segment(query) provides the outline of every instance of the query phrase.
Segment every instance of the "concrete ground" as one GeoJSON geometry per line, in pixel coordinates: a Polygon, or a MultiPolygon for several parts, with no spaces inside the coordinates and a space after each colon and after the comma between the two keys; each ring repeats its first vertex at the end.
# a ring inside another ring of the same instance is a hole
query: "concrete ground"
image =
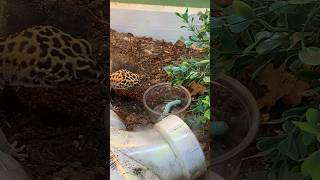
{"type": "MultiPolygon", "coordinates": [[[[180,28],[183,24],[181,20],[174,12],[184,13],[187,7],[160,6],[158,5],[131,4],[128,4],[111,2],[110,7],[111,7],[110,14],[110,24],[111,28],[119,32],[132,33],[133,35],[151,37],[155,39],[168,41],[173,43],[180,39],[181,36],[185,37],[185,38],[191,35],[187,30],[180,28]]],[[[199,24],[198,16],[196,14],[200,11],[204,12],[206,8],[189,8],[189,12],[194,18],[195,24],[199,24]]]]}

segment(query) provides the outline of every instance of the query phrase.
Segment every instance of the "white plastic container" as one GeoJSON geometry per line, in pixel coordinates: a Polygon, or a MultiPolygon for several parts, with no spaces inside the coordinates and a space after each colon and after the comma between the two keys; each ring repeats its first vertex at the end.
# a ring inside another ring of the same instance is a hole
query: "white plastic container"
{"type": "Polygon", "coordinates": [[[184,179],[182,180],[194,179],[205,174],[207,169],[206,166],[204,154],[198,141],[191,130],[180,118],[174,115],[170,115],[159,122],[151,129],[140,131],[127,131],[121,128],[122,126],[115,122],[120,120],[111,109],[110,118],[110,142],[111,150],[110,165],[111,179],[116,180],[129,179],[152,179],[169,180],[184,179]]]}

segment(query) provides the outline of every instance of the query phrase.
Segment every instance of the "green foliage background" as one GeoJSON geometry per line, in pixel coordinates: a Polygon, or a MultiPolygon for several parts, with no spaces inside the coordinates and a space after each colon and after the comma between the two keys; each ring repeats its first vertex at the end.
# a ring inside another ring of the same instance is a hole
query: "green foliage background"
{"type": "Polygon", "coordinates": [[[276,135],[258,139],[257,148],[262,152],[252,157],[265,157],[266,163],[264,169],[250,173],[246,179],[284,180],[299,179],[305,179],[320,180],[320,121],[319,104],[320,76],[317,66],[320,65],[320,0],[315,0],[234,0],[232,5],[224,8],[219,7],[216,3],[211,17],[212,57],[214,57],[214,72],[218,76],[222,74],[228,74],[234,76],[239,75],[245,68],[249,67],[253,70],[251,74],[252,79],[255,79],[267,64],[271,63],[275,65],[285,65],[287,71],[295,75],[299,79],[309,81],[313,88],[303,93],[308,99],[298,107],[286,110],[279,119],[268,122],[270,124],[281,125],[281,130],[277,131],[276,135]]]}
{"type": "Polygon", "coordinates": [[[202,95],[198,97],[198,102],[194,105],[191,108],[196,120],[199,122],[204,124],[210,121],[210,56],[210,14],[208,10],[204,12],[198,12],[199,20],[203,23],[199,26],[194,25],[194,18],[189,15],[188,9],[183,13],[176,13],[177,16],[181,18],[182,22],[186,25],[180,27],[186,29],[193,34],[187,39],[183,38],[181,39],[188,48],[194,46],[202,51],[204,54],[202,58],[185,59],[179,64],[174,63],[165,67],[164,69],[171,78],[173,84],[188,86],[193,82],[198,83],[202,85],[206,88],[206,92],[202,95]]]}

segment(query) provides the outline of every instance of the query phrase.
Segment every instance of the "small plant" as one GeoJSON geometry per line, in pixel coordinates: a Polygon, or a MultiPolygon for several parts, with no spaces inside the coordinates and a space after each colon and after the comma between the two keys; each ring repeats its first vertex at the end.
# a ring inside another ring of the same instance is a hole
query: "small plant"
{"type": "Polygon", "coordinates": [[[210,68],[209,59],[187,59],[189,60],[184,60],[181,64],[177,65],[169,65],[164,68],[165,70],[169,76],[174,77],[172,80],[173,83],[179,85],[185,85],[189,86],[192,82],[196,82],[205,86],[208,87],[210,82],[210,73],[209,75],[210,68]]]}
{"type": "MultiPolygon", "coordinates": [[[[260,179],[266,179],[266,177],[275,177],[271,179],[309,179],[316,180],[320,179],[320,172],[319,174],[320,165],[320,113],[319,109],[307,106],[305,107],[294,108],[284,112],[282,117],[278,123],[282,123],[282,132],[276,136],[260,138],[257,144],[258,149],[262,151],[261,155],[265,156],[270,161],[272,166],[268,168],[260,174],[260,179]]],[[[250,175],[253,176],[257,176],[257,172],[250,175]]]]}
{"type": "Polygon", "coordinates": [[[199,27],[194,24],[194,18],[190,16],[187,9],[184,13],[176,13],[176,15],[180,17],[185,25],[180,28],[185,28],[193,33],[188,39],[182,38],[182,40],[188,48],[194,46],[198,49],[205,53],[202,58],[197,58],[185,59],[179,64],[173,64],[169,65],[164,68],[167,73],[171,78],[172,83],[179,85],[189,86],[193,83],[196,83],[204,87],[206,90],[203,95],[198,97],[197,104],[191,106],[191,110],[199,122],[204,124],[210,121],[210,99],[209,95],[210,77],[210,47],[210,30],[209,11],[201,12],[198,13],[199,19],[202,23],[199,27]]]}
{"type": "Polygon", "coordinates": [[[198,119],[198,123],[199,122],[203,124],[208,123],[206,122],[210,121],[210,96],[208,95],[204,95],[206,96],[200,96],[198,99],[198,103],[192,106],[192,110],[193,114],[195,114],[198,119]]]}
{"type": "Polygon", "coordinates": [[[210,35],[209,37],[210,31],[210,22],[209,13],[211,13],[207,10],[204,12],[200,12],[198,13],[199,19],[202,23],[198,28],[194,23],[194,18],[189,16],[188,12],[188,8],[183,14],[181,13],[176,12],[176,15],[179,16],[186,25],[180,27],[186,29],[191,32],[192,32],[192,36],[191,36],[187,39],[186,39],[182,37],[181,39],[185,44],[188,48],[194,45],[198,48],[202,49],[202,50],[207,52],[209,51],[210,39],[210,35]]]}

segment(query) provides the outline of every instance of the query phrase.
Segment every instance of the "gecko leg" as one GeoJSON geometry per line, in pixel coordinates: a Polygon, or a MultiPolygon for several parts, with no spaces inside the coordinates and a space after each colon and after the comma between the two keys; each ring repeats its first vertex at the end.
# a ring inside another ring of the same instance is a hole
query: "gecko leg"
{"type": "Polygon", "coordinates": [[[11,144],[8,142],[7,138],[3,132],[1,128],[0,129],[0,151],[7,153],[13,157],[19,159],[19,160],[23,160],[29,156],[25,153],[24,154],[25,149],[25,145],[23,145],[19,147],[17,146],[18,144],[18,142],[16,141],[11,144]]]}
{"type": "Polygon", "coordinates": [[[8,153],[12,156],[18,159],[23,161],[24,159],[28,158],[28,154],[24,152],[26,149],[26,147],[27,146],[23,145],[19,147],[18,148],[18,143],[19,142],[15,141],[11,144],[10,143],[10,148],[8,153]]]}

